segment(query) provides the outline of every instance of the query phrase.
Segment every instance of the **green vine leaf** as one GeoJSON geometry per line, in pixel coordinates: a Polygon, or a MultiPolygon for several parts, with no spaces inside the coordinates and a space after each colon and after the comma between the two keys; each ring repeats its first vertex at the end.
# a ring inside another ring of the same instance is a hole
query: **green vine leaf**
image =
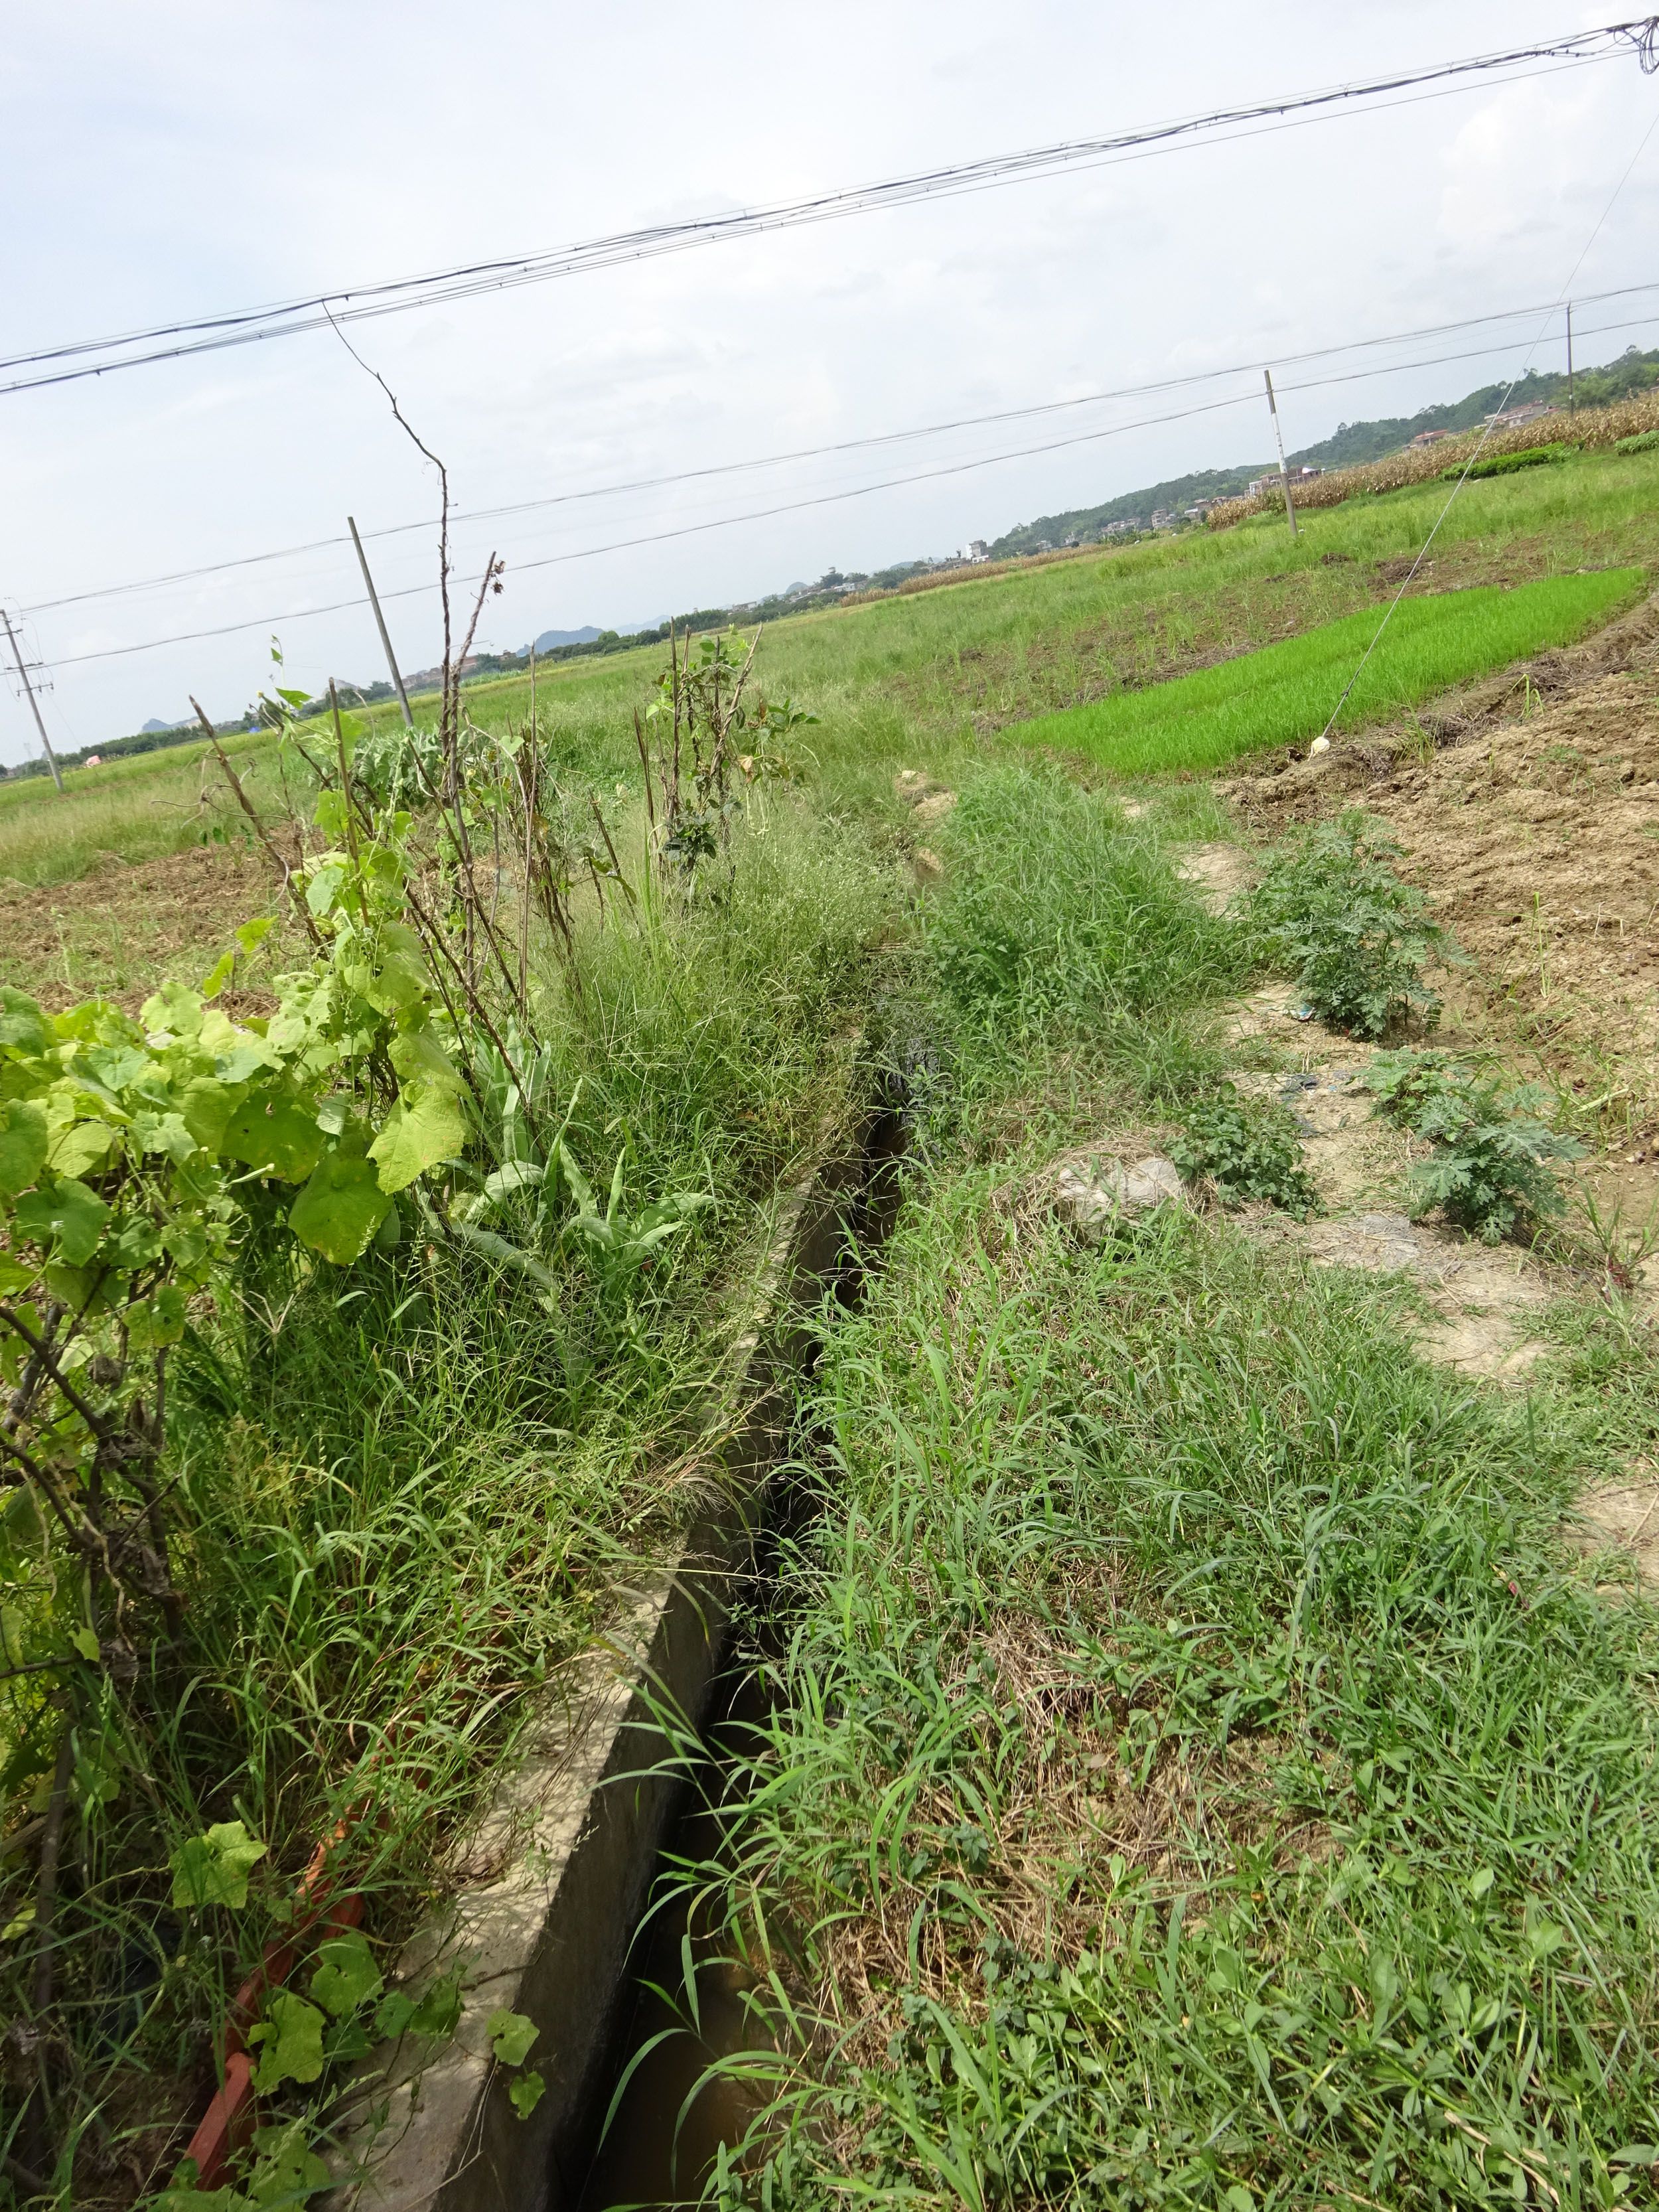
{"type": "Polygon", "coordinates": [[[332,2179],[325,2161],[309,2147],[310,2123],[301,2117],[281,2127],[259,2127],[254,2132],[255,2168],[246,2185],[246,2200],[254,2208],[269,2208],[269,2212],[285,2212],[328,2189],[332,2179]]]}
{"type": "Polygon", "coordinates": [[[289,1182],[304,1182],[315,1168],[324,1151],[324,1139],[313,1111],[286,1101],[270,1102],[256,1097],[246,1101],[228,1117],[221,1146],[227,1155],[289,1182]]]}
{"type": "Polygon", "coordinates": [[[380,1177],[372,1162],[337,1150],[323,1155],[289,1214],[289,1226],[299,1240],[337,1266],[349,1266],[362,1255],[392,1211],[392,1200],[381,1188],[380,1177]]]}
{"type": "Polygon", "coordinates": [[[436,2040],[446,2040],[453,2034],[460,2019],[462,2007],[459,1981],[453,1975],[434,1982],[419,2000],[407,2024],[415,2033],[436,2040]]]}
{"type": "Polygon", "coordinates": [[[52,1144],[48,1162],[54,1174],[77,1178],[105,1159],[116,1139],[117,1132],[108,1122],[95,1119],[73,1122],[60,1129],[52,1144]]]}
{"type": "Polygon", "coordinates": [[[485,2027],[497,2062],[508,2068],[521,2066],[540,2031],[528,2017],[501,2008],[491,2014],[485,2027]]]}
{"type": "Polygon", "coordinates": [[[374,2017],[374,2028],[377,2034],[388,2039],[400,2038],[410,2027],[417,2009],[416,2002],[402,1991],[387,1992],[380,2000],[374,2017]]]}
{"type": "Polygon", "coordinates": [[[46,1158],[48,1136],[46,1115],[40,1106],[30,1100],[16,1098],[0,1103],[0,1195],[15,1196],[35,1182],[46,1158]]]}
{"type": "Polygon", "coordinates": [[[380,1132],[369,1149],[369,1157],[378,1164],[380,1187],[384,1193],[395,1195],[429,1169],[464,1151],[466,1136],[465,1119],[458,1099],[453,1091],[428,1089],[415,1105],[400,1097],[393,1105],[380,1132]]]}
{"type": "Polygon", "coordinates": [[[267,2019],[248,2033],[249,2045],[260,2046],[260,2057],[253,2075],[253,2087],[264,2095],[289,2079],[302,2085],[317,2080],[322,2074],[324,2013],[307,2001],[289,1991],[278,1991],[270,2000],[267,2019]]]}
{"type": "Polygon", "coordinates": [[[544,2094],[545,2083],[539,2072],[532,2070],[520,2075],[510,2084],[508,2093],[511,2102],[521,2120],[527,2119],[537,2107],[544,2094]]]}
{"type": "Polygon", "coordinates": [[[56,1041],[54,1030],[38,1003],[25,994],[11,987],[0,987],[0,1047],[32,1055],[45,1053],[56,1041]]]}
{"type": "Polygon", "coordinates": [[[85,1184],[72,1177],[58,1181],[51,1188],[33,1191],[18,1200],[15,1218],[20,1232],[44,1246],[56,1240],[60,1257],[73,1268],[88,1261],[96,1249],[112,1209],[85,1184]]]}
{"type": "Polygon", "coordinates": [[[249,1836],[242,1821],[210,1826],[202,1835],[188,1839],[172,1854],[168,1864],[174,1876],[171,1902],[177,1907],[203,1907],[215,1904],[240,1911],[246,1906],[250,1869],[268,1852],[264,1842],[249,1836]]]}
{"type": "Polygon", "coordinates": [[[319,1963],[311,1980],[311,1995],[317,2003],[336,2018],[346,2017],[381,1990],[384,1981],[366,1938],[356,1931],[325,1942],[319,1948],[319,1963]]]}

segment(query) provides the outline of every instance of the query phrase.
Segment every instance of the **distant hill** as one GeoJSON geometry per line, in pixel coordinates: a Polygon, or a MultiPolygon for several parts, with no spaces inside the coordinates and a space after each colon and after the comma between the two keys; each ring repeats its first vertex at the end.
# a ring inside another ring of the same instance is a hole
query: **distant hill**
{"type": "Polygon", "coordinates": [[[182,722],[168,722],[152,718],[141,725],[140,734],[148,735],[169,732],[186,726],[182,722]]]}
{"type": "Polygon", "coordinates": [[[589,625],[573,630],[550,629],[539,635],[534,641],[534,648],[538,655],[561,647],[594,642],[602,634],[599,628],[589,625]]]}
{"type": "Polygon", "coordinates": [[[1267,464],[1257,462],[1230,469],[1200,471],[1114,497],[1100,504],[1044,516],[1016,527],[988,545],[989,558],[1000,559],[1053,547],[1098,537],[1109,523],[1138,520],[1147,527],[1153,512],[1166,511],[1177,514],[1200,498],[1220,499],[1243,493],[1251,479],[1263,473],[1267,464]]]}
{"type": "MultiPolygon", "coordinates": [[[[1339,426],[1333,436],[1288,456],[1291,462],[1333,467],[1359,465],[1397,451],[1425,430],[1449,432],[1476,428],[1501,405],[1511,407],[1541,403],[1565,406],[1568,398],[1568,380],[1565,372],[1534,373],[1510,387],[1500,383],[1480,387],[1457,403],[1426,407],[1410,418],[1385,418],[1339,426]]],[[[1659,349],[1644,353],[1633,346],[1612,363],[1577,372],[1574,396],[1580,405],[1601,407],[1659,385],[1659,349]]]]}
{"type": "MultiPolygon", "coordinates": [[[[1332,436],[1287,455],[1290,465],[1332,468],[1361,464],[1397,451],[1425,430],[1452,431],[1474,428],[1500,407],[1540,403],[1565,405],[1569,382],[1563,372],[1534,373],[1514,385],[1492,384],[1471,392],[1458,402],[1426,407],[1410,418],[1385,418],[1340,425],[1332,436]]],[[[1225,470],[1201,471],[1121,495],[1099,504],[1048,515],[1014,527],[988,546],[991,558],[1004,558],[1040,550],[1044,541],[1054,546],[1098,538],[1108,524],[1138,517],[1146,524],[1158,509],[1178,515],[1198,499],[1224,497],[1244,491],[1252,478],[1277,471],[1276,459],[1225,470]]],[[[1633,346],[1611,363],[1577,373],[1574,396],[1580,405],[1602,406],[1659,385],[1659,349],[1644,353],[1633,346]]]]}

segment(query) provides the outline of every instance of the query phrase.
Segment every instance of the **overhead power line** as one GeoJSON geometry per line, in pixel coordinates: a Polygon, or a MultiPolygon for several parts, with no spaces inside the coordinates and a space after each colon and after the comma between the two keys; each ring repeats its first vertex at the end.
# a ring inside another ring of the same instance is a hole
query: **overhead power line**
{"type": "Polygon", "coordinates": [[[1170,146],[1232,127],[1274,121],[1447,81],[1479,79],[1537,63],[1587,64],[1634,50],[1644,71],[1659,70],[1659,15],[1626,21],[1539,43],[1206,112],[1128,131],[1066,141],[788,200],[622,232],[549,251],[472,263],[416,276],[371,283],[224,313],[186,319],[101,337],[73,341],[0,358],[0,369],[28,371],[0,386],[0,396],[201,352],[228,348],[532,284],[714,243],[1018,182],[1139,149],[1170,146]]]}
{"type": "MultiPolygon", "coordinates": [[[[495,521],[564,506],[674,487],[796,463],[880,449],[961,430],[1053,416],[1125,399],[1139,398],[1255,373],[1260,362],[1250,361],[1180,376],[842,441],[474,509],[451,511],[451,526],[495,521]]],[[[23,611],[33,617],[97,601],[197,581],[239,570],[346,547],[353,541],[343,534],[32,602],[23,611]]],[[[1333,376],[1299,385],[1285,385],[1282,372],[1340,356],[1426,341],[1551,312],[1547,306],[1535,304],[1273,357],[1285,391],[1316,388],[1316,384],[1344,380],[1333,376]]],[[[1493,345],[1353,373],[1363,376],[1478,358],[1498,349],[1493,345]]],[[[1579,309],[1659,292],[1659,281],[1582,295],[1572,303],[1579,309]]],[[[381,540],[433,528],[433,517],[361,532],[364,540],[381,540]]],[[[1580,327],[1580,338],[1638,326],[1654,319],[1642,316],[1633,322],[1580,327]]]]}
{"type": "MultiPolygon", "coordinates": [[[[1146,428],[1159,426],[1261,401],[1260,389],[1253,386],[1247,390],[1161,414],[800,498],[737,514],[706,519],[510,564],[514,574],[526,573],[854,500],[878,492],[963,474],[1004,461],[1036,457],[1146,428]]],[[[53,666],[61,668],[282,625],[369,605],[362,595],[283,613],[246,619],[150,641],[54,658],[53,666]]],[[[1460,354],[1279,383],[1280,395],[1314,390],[1391,372],[1437,365],[1443,361],[1474,358],[1480,355],[1460,354]]],[[[439,589],[434,581],[380,592],[382,601],[429,596],[439,589]]],[[[1597,326],[1585,336],[1632,326],[1623,324],[1597,326]]]]}

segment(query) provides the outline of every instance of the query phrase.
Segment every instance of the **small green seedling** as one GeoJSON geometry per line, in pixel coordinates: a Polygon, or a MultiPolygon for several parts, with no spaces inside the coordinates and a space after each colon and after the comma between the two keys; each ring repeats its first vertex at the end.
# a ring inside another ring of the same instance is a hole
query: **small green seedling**
{"type": "Polygon", "coordinates": [[[1336,822],[1322,824],[1283,848],[1271,860],[1250,901],[1245,925],[1261,963],[1292,973],[1315,1015],[1360,1037],[1379,1038],[1414,1011],[1427,1028],[1437,1021],[1442,1000],[1422,980],[1428,958],[1462,959],[1451,938],[1431,916],[1423,894],[1401,880],[1389,864],[1401,852],[1382,827],[1359,810],[1349,810],[1336,822]]]}

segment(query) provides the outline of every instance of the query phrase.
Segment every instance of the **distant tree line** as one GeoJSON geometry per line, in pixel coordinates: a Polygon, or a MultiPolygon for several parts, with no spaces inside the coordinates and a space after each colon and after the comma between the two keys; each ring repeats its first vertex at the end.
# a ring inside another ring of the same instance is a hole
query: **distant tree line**
{"type": "MultiPolygon", "coordinates": [[[[1339,467],[1362,464],[1398,451],[1425,430],[1455,431],[1474,428],[1493,411],[1538,403],[1565,406],[1568,397],[1568,377],[1565,370],[1533,373],[1512,386],[1488,384],[1458,402],[1425,407],[1413,416],[1340,424],[1333,436],[1287,455],[1289,465],[1339,467]]],[[[1043,544],[1088,543],[1102,536],[1108,524],[1165,510],[1177,516],[1198,500],[1237,496],[1255,477],[1277,471],[1276,460],[1192,474],[1127,493],[1094,506],[1047,515],[1016,527],[988,545],[992,559],[1013,557],[1041,550],[1043,544]]],[[[1659,383],[1659,349],[1644,353],[1633,346],[1610,364],[1577,371],[1573,392],[1579,407],[1601,407],[1638,394],[1659,383]]]]}
{"type": "MultiPolygon", "coordinates": [[[[200,725],[186,724],[163,730],[140,732],[87,745],[71,752],[58,751],[57,757],[61,768],[80,767],[94,757],[101,763],[118,758],[143,754],[202,739],[200,725]]],[[[3,771],[11,780],[49,773],[43,757],[35,756],[3,771]]],[[[216,733],[222,736],[244,731],[249,725],[245,716],[215,725],[216,733]]]]}

